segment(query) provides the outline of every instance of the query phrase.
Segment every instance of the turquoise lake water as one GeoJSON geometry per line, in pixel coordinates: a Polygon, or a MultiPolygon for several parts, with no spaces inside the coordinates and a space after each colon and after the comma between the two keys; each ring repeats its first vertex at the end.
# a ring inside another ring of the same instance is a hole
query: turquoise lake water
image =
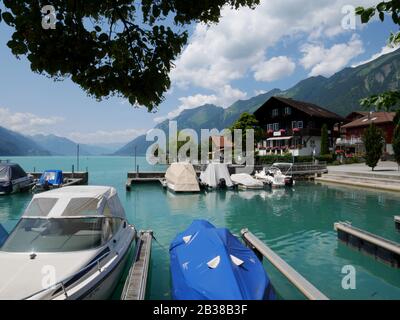
{"type": "MultiPolygon", "coordinates": [[[[170,299],[170,282],[168,246],[178,232],[182,231],[189,226],[193,219],[204,218],[221,227],[227,227],[235,234],[239,234],[242,228],[248,228],[319,289],[331,299],[400,299],[400,271],[344,245],[337,240],[337,235],[333,228],[334,223],[340,221],[350,221],[355,226],[400,243],[400,233],[395,229],[393,217],[400,214],[400,195],[393,193],[383,193],[331,185],[319,185],[312,183],[298,183],[293,190],[257,191],[239,191],[215,192],[187,195],[177,195],[166,191],[157,185],[151,185],[135,187],[129,193],[125,189],[127,171],[133,171],[135,162],[133,158],[114,157],[80,157],[80,168],[89,170],[91,185],[107,185],[116,187],[129,219],[139,229],[153,229],[159,243],[153,242],[152,260],[148,291],[148,299],[170,299]],[[341,283],[343,278],[342,268],[347,265],[355,266],[357,272],[356,283],[358,289],[346,291],[342,289],[341,283]]],[[[31,193],[0,197],[0,221],[9,231],[14,226],[31,198],[31,193]]],[[[10,158],[23,166],[26,171],[53,169],[71,170],[71,165],[77,163],[75,158],[62,157],[33,158],[10,158]]],[[[279,295],[284,299],[304,299],[272,266],[264,262],[266,268],[279,295]]],[[[163,170],[163,167],[150,167],[142,157],[136,161],[142,171],[150,170],[154,171],[163,170]]]]}

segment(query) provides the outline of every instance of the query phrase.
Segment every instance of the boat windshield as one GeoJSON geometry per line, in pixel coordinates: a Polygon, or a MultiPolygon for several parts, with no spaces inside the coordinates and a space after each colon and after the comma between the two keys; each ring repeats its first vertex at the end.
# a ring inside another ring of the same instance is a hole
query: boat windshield
{"type": "Polygon", "coordinates": [[[105,218],[61,218],[53,219],[31,218],[22,218],[1,248],[0,251],[11,252],[70,252],[94,249],[102,245],[111,239],[112,235],[116,230],[117,219],[105,218]]]}
{"type": "Polygon", "coordinates": [[[0,167],[0,181],[7,181],[9,180],[8,173],[9,172],[8,167],[4,166],[2,167],[0,167]]]}

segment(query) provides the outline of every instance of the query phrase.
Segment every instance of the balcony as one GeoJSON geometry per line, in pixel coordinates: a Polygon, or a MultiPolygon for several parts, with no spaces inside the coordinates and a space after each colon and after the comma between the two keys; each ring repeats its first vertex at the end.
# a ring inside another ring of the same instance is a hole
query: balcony
{"type": "Polygon", "coordinates": [[[294,129],[274,131],[270,130],[267,131],[267,135],[268,137],[291,136],[299,137],[314,136],[321,136],[321,129],[307,128],[297,128],[299,129],[294,129]]]}
{"type": "Polygon", "coordinates": [[[363,144],[363,142],[361,138],[356,137],[354,138],[348,139],[340,138],[336,140],[336,145],[339,146],[354,146],[363,144]]]}

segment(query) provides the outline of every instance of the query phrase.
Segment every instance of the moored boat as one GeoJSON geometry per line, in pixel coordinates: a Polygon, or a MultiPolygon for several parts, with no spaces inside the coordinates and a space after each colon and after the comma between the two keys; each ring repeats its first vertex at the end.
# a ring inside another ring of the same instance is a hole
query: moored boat
{"type": "Polygon", "coordinates": [[[227,165],[222,163],[210,163],[207,167],[205,171],[201,172],[200,178],[201,184],[205,187],[209,189],[220,189],[233,188],[234,185],[231,179],[227,165]]]}
{"type": "Polygon", "coordinates": [[[115,189],[110,187],[88,187],[67,187],[50,191],[35,195],[17,225],[0,248],[0,299],[64,300],[69,299],[106,299],[110,297],[122,275],[129,251],[136,235],[135,227],[129,225],[115,189]]]}
{"type": "Polygon", "coordinates": [[[0,195],[10,194],[25,191],[30,190],[34,184],[34,181],[32,177],[28,176],[26,172],[17,164],[13,163],[0,163],[0,195]]]}
{"type": "Polygon", "coordinates": [[[173,163],[168,169],[165,176],[165,183],[168,189],[174,192],[183,193],[200,192],[200,188],[196,172],[192,164],[188,163],[173,163]]]}
{"type": "Polygon", "coordinates": [[[36,183],[34,187],[34,191],[38,192],[43,191],[47,191],[51,189],[58,188],[62,187],[64,182],[63,176],[63,172],[60,170],[46,170],[42,175],[38,181],[36,183]]]}
{"type": "Polygon", "coordinates": [[[260,190],[264,188],[264,183],[258,180],[253,178],[251,175],[242,173],[243,174],[235,174],[231,175],[231,180],[237,185],[239,189],[246,190],[260,190]]]}
{"type": "Polygon", "coordinates": [[[203,220],[195,220],[187,230],[177,236],[171,244],[170,249],[172,284],[172,297],[177,300],[275,300],[275,292],[261,262],[258,259],[253,251],[247,248],[234,236],[226,229],[218,229],[208,222],[203,220]]]}
{"type": "Polygon", "coordinates": [[[293,165],[284,163],[276,163],[271,166],[266,168],[259,172],[256,172],[255,177],[257,179],[274,188],[290,187],[294,185],[294,179],[289,173],[291,170],[293,165]],[[282,171],[281,168],[285,170],[285,175],[282,171]]]}

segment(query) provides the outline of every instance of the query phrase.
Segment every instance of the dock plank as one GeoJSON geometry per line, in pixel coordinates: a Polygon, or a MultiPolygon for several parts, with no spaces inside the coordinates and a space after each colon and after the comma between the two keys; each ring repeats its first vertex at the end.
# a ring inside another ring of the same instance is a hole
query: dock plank
{"type": "Polygon", "coordinates": [[[121,296],[121,300],[145,300],[148,272],[150,263],[151,255],[151,250],[153,235],[153,231],[140,231],[138,240],[136,248],[135,256],[133,261],[127,278],[125,283],[123,292],[121,296]]]}

